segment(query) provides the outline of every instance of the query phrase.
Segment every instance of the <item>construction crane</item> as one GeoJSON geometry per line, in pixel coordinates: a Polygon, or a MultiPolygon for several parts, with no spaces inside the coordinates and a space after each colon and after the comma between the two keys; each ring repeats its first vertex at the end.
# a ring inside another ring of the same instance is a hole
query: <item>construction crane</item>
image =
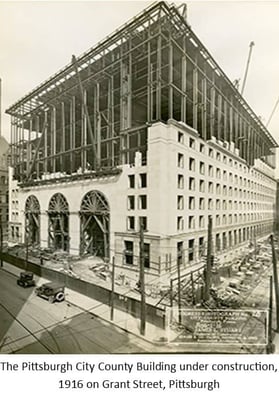
{"type": "Polygon", "coordinates": [[[246,83],[249,67],[250,62],[252,53],[253,46],[256,44],[252,41],[251,40],[249,47],[249,52],[246,68],[244,77],[242,86],[241,91],[241,95],[243,95],[244,90],[246,83]]]}
{"type": "Polygon", "coordinates": [[[266,126],[267,128],[276,110],[279,103],[279,96],[278,98],[271,113],[269,118],[266,124],[266,126]]]}

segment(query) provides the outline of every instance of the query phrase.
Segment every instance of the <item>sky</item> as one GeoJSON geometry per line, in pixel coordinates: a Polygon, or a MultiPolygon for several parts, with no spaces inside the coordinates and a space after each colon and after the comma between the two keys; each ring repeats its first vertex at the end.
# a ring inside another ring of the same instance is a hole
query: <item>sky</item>
{"type": "MultiPolygon", "coordinates": [[[[2,81],[2,133],[9,141],[10,131],[10,117],[4,113],[6,109],[60,69],[70,62],[72,54],[79,56],[152,3],[152,1],[67,1],[0,1],[0,77],[2,81]]],[[[196,34],[226,74],[232,81],[240,78],[242,84],[249,51],[249,45],[252,40],[254,44],[244,95],[245,99],[257,115],[261,117],[264,124],[266,124],[279,97],[279,1],[207,1],[187,1],[188,13],[188,22],[196,34]]],[[[268,127],[270,132],[279,144],[279,105],[268,127]]]]}

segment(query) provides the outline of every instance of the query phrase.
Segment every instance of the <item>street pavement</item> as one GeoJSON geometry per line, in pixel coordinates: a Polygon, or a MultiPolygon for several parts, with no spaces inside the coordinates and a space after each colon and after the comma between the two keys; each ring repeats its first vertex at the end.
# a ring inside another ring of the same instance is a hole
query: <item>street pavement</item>
{"type": "MultiPolygon", "coordinates": [[[[113,353],[137,353],[153,351],[153,344],[110,323],[93,314],[94,308],[101,315],[105,308],[87,297],[66,289],[66,300],[61,303],[50,303],[34,294],[34,288],[24,289],[16,285],[16,278],[14,274],[18,274],[19,270],[4,263],[4,269],[0,269],[0,354],[10,353],[35,354],[73,354],[84,353],[88,354],[113,353]]],[[[42,278],[37,278],[37,285],[47,282],[42,278]]]]}

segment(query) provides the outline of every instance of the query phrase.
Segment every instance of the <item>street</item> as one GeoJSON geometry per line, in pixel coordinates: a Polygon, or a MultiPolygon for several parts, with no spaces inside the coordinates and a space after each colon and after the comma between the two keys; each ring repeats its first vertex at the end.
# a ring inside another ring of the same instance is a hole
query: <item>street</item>
{"type": "MultiPolygon", "coordinates": [[[[85,310],[80,306],[70,301],[66,289],[66,300],[61,303],[51,303],[34,295],[34,288],[22,288],[16,285],[16,276],[1,268],[0,273],[0,354],[12,353],[21,354],[77,354],[81,353],[92,354],[121,353],[130,353],[151,352],[155,349],[153,345],[98,318],[89,310],[85,310]]],[[[44,283],[40,281],[37,285],[44,283]]]]}

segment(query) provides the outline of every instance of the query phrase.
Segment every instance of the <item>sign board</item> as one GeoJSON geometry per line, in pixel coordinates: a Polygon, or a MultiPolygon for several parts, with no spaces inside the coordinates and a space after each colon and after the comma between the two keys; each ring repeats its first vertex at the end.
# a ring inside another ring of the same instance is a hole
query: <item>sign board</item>
{"type": "Polygon", "coordinates": [[[173,308],[168,310],[166,319],[167,321],[167,327],[168,343],[179,344],[195,343],[214,344],[247,345],[267,345],[267,310],[244,309],[240,310],[220,309],[183,309],[173,308]]]}

